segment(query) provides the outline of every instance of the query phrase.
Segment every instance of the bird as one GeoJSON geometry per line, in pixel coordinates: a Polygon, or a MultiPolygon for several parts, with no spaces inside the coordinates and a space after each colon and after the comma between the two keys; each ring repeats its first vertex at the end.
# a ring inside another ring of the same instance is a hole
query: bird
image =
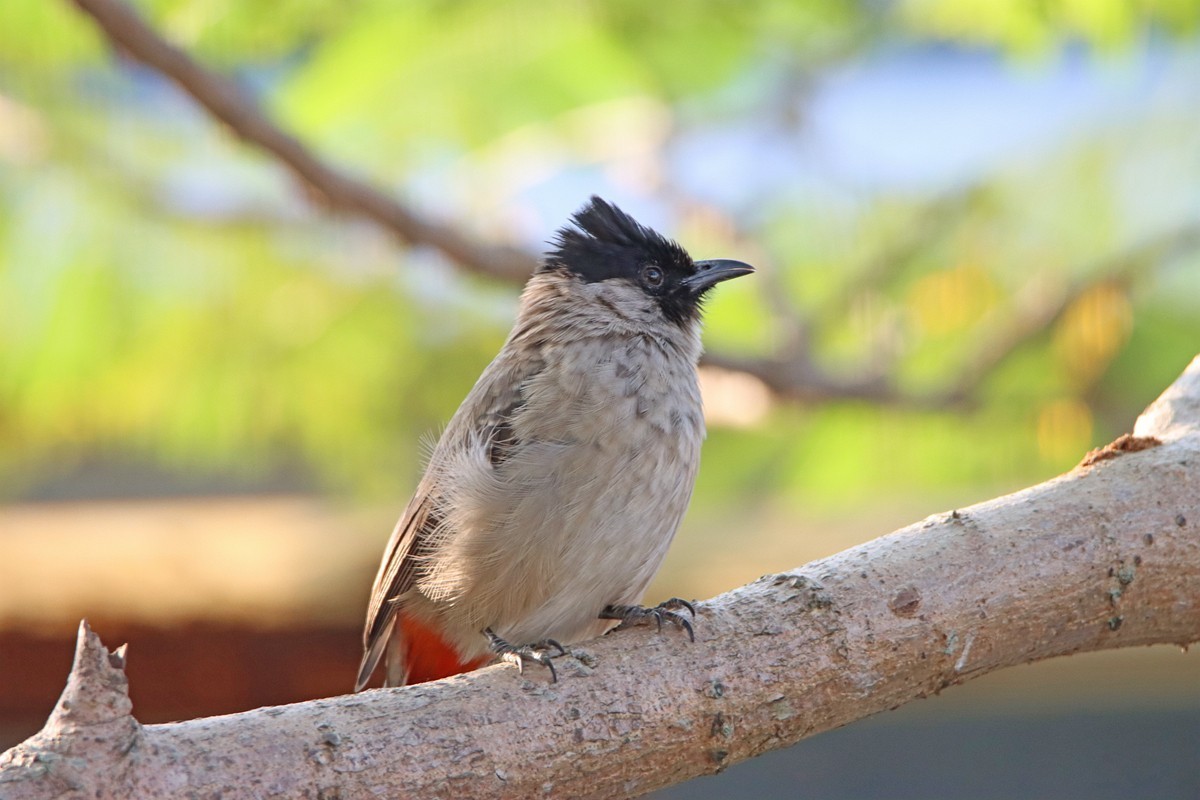
{"type": "Polygon", "coordinates": [[[701,317],[704,300],[717,283],[755,272],[747,263],[728,259],[694,261],[680,244],[643,225],[611,203],[594,195],[551,240],[551,247],[526,284],[512,331],[442,432],[414,494],[391,534],[372,588],[364,628],[363,655],[354,691],[363,690],[386,653],[384,686],[421,683],[476,669],[492,661],[543,665],[557,681],[552,659],[567,652],[561,643],[578,643],[618,627],[667,623],[693,636],[694,606],[676,597],[649,609],[639,604],[680,524],[693,492],[705,427],[697,369],[701,351],[701,317]]]}

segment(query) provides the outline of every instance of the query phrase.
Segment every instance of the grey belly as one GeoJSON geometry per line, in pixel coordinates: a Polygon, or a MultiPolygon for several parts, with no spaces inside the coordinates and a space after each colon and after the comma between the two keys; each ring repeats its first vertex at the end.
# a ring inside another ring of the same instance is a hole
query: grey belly
{"type": "Polygon", "coordinates": [[[462,527],[438,553],[439,568],[425,587],[428,611],[434,612],[463,653],[487,651],[479,631],[489,627],[513,643],[524,644],[551,638],[570,643],[602,633],[611,623],[596,620],[604,605],[638,602],[660,565],[690,498],[698,455],[688,437],[666,437],[656,430],[657,437],[630,436],[628,447],[570,445],[548,445],[522,454],[520,462],[508,465],[498,495],[482,501],[476,524],[462,527]]]}

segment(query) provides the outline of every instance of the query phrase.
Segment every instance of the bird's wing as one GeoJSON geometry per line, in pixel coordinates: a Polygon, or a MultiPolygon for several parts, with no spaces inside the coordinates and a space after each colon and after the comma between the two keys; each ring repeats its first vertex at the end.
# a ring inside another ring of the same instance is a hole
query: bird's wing
{"type": "Polygon", "coordinates": [[[364,632],[364,653],[354,691],[361,691],[374,671],[391,636],[396,612],[394,600],[410,588],[414,580],[417,564],[430,533],[437,528],[439,520],[433,510],[433,499],[423,481],[392,532],[370,598],[364,632]]]}
{"type": "Polygon", "coordinates": [[[486,370],[454,416],[436,447],[424,476],[390,537],[370,598],[364,632],[364,653],[355,689],[360,690],[371,677],[392,635],[396,620],[397,600],[413,586],[431,549],[442,519],[438,509],[439,494],[436,475],[438,462],[473,439],[486,444],[492,465],[500,464],[516,444],[511,419],[524,403],[521,390],[526,381],[542,368],[540,361],[530,359],[516,365],[499,357],[486,370]]]}

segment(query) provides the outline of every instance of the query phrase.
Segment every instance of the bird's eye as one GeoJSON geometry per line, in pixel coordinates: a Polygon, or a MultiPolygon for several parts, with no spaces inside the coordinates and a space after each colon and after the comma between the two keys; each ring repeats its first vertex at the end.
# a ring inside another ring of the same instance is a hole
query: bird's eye
{"type": "Polygon", "coordinates": [[[662,270],[656,266],[650,265],[644,268],[642,272],[642,279],[648,286],[657,287],[663,283],[664,279],[664,274],[662,270]]]}

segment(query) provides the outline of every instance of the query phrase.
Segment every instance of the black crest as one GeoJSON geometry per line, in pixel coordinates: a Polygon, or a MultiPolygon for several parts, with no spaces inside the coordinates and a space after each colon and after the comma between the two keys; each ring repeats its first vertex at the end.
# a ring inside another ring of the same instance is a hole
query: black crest
{"type": "Polygon", "coordinates": [[[659,301],[665,315],[678,323],[695,316],[699,307],[699,295],[688,290],[683,281],[695,273],[696,268],[689,254],[676,242],[641,224],[614,205],[594,195],[587,205],[573,215],[572,225],[559,229],[540,271],[566,271],[589,283],[615,279],[624,279],[640,286],[659,301]],[[647,281],[647,270],[653,266],[661,270],[661,281],[647,281]]]}

